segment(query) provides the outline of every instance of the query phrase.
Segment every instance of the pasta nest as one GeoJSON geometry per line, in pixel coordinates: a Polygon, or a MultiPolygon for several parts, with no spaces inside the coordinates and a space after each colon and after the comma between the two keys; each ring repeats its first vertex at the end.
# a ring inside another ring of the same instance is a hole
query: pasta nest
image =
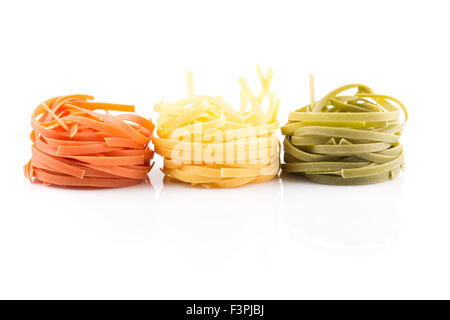
{"type": "Polygon", "coordinates": [[[122,187],[135,185],[148,180],[148,173],[153,165],[152,161],[154,153],[148,146],[153,134],[154,126],[151,121],[132,113],[124,113],[117,115],[109,114],[109,111],[134,112],[134,106],[89,101],[95,99],[88,95],[71,95],[52,98],[38,105],[33,112],[31,119],[32,130],[30,137],[33,143],[31,160],[24,166],[24,175],[33,182],[40,182],[44,184],[71,187],[94,187],[99,188],[122,187]]]}
{"type": "Polygon", "coordinates": [[[312,181],[323,184],[342,185],[357,185],[377,183],[395,178],[404,167],[404,159],[403,148],[399,141],[406,121],[408,117],[407,108],[397,99],[389,96],[377,94],[369,87],[359,84],[351,84],[335,89],[318,101],[314,101],[314,85],[311,77],[311,103],[289,114],[289,121],[281,130],[285,136],[284,143],[285,149],[283,171],[302,175],[312,181]],[[352,95],[343,93],[356,88],[356,93],[352,95]],[[404,115],[404,122],[399,122],[402,111],[404,115]]]}
{"type": "Polygon", "coordinates": [[[256,96],[252,91],[244,78],[239,78],[241,88],[240,97],[241,102],[240,111],[235,111],[221,96],[194,95],[193,76],[191,72],[187,72],[187,79],[188,97],[173,103],[162,102],[155,105],[155,111],[160,113],[157,123],[157,130],[158,136],[153,139],[156,152],[164,157],[164,173],[170,178],[197,186],[208,187],[236,187],[251,183],[257,183],[267,181],[278,175],[280,164],[280,145],[276,133],[279,126],[277,116],[281,101],[270,90],[273,72],[269,67],[265,76],[258,65],[257,70],[262,88],[256,96]],[[267,110],[264,114],[261,104],[268,103],[267,110]]]}

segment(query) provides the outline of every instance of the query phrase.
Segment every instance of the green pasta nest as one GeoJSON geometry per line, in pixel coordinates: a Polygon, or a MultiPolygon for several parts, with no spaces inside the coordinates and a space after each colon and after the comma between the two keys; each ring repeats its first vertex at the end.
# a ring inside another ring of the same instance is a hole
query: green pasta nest
{"type": "Polygon", "coordinates": [[[399,141],[403,128],[408,116],[405,106],[398,100],[390,96],[375,94],[372,89],[364,85],[354,84],[341,87],[331,92],[321,99],[289,114],[289,121],[281,130],[285,136],[284,145],[285,149],[283,171],[302,175],[312,181],[323,184],[342,185],[358,185],[378,183],[395,178],[404,167],[404,161],[403,148],[399,141]],[[357,93],[353,95],[345,95],[341,94],[351,89],[357,89],[357,93]],[[404,122],[400,124],[400,118],[402,110],[404,114],[404,122]]]}

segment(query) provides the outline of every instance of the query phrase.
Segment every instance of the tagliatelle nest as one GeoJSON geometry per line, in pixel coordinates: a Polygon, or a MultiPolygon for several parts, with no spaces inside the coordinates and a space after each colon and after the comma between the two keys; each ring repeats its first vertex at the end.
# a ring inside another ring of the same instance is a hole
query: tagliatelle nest
{"type": "Polygon", "coordinates": [[[285,151],[283,172],[298,173],[315,182],[326,184],[341,185],[356,185],[377,183],[395,178],[404,167],[404,161],[403,148],[399,141],[403,128],[408,116],[405,106],[397,99],[389,96],[377,94],[370,88],[362,84],[347,85],[334,90],[318,101],[314,101],[314,91],[313,80],[311,76],[311,104],[289,114],[289,123],[282,127],[282,133],[286,136],[284,142],[285,151]],[[356,93],[352,95],[341,94],[352,89],[357,89],[356,93]],[[405,120],[402,124],[399,118],[403,110],[405,120]]]}
{"type": "Polygon", "coordinates": [[[253,94],[244,78],[238,79],[241,86],[241,106],[239,111],[235,111],[222,97],[201,95],[195,95],[194,90],[192,73],[187,72],[187,85],[189,97],[173,103],[160,103],[155,105],[155,111],[160,113],[157,123],[157,128],[158,137],[153,138],[156,152],[164,157],[164,173],[172,179],[205,187],[235,187],[247,184],[268,181],[278,175],[280,164],[279,157],[280,149],[279,142],[275,134],[279,126],[277,119],[280,101],[270,90],[273,72],[270,68],[265,76],[258,66],[258,74],[262,87],[258,95],[253,94]],[[268,110],[264,113],[261,105],[266,99],[268,103],[268,110]]]}
{"type": "Polygon", "coordinates": [[[40,104],[33,112],[31,122],[33,130],[30,136],[33,143],[31,160],[24,167],[25,176],[33,182],[35,181],[50,185],[74,187],[122,187],[135,185],[148,180],[148,173],[153,166],[151,162],[154,153],[148,146],[153,134],[154,126],[151,121],[132,113],[125,113],[118,115],[109,115],[108,111],[117,111],[134,112],[134,106],[95,102],[91,102],[93,97],[86,95],[71,95],[52,98],[40,104]],[[96,112],[94,110],[104,110],[107,114],[96,112]]]}

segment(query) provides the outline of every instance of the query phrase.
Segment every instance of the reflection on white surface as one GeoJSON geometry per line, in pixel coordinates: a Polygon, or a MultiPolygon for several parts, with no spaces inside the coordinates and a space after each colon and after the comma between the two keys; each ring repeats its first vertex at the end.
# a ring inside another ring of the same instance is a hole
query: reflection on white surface
{"type": "MultiPolygon", "coordinates": [[[[0,220],[0,295],[12,297],[55,298],[250,298],[351,297],[357,291],[367,297],[383,293],[387,285],[396,285],[394,293],[407,293],[414,289],[410,279],[425,266],[432,265],[442,274],[447,271],[445,252],[448,242],[447,224],[435,221],[448,221],[448,215],[441,211],[427,211],[426,220],[419,209],[428,209],[428,203],[423,199],[420,185],[406,184],[406,179],[415,180],[415,169],[393,181],[375,185],[352,187],[341,187],[318,185],[297,177],[284,177],[267,182],[234,189],[203,189],[173,182],[163,184],[163,175],[157,168],[151,171],[152,184],[120,189],[100,190],[84,190],[56,188],[30,184],[23,179],[15,179],[9,187],[16,196],[4,199],[0,220]]],[[[424,279],[421,287],[431,287],[424,279]]]]}
{"type": "MultiPolygon", "coordinates": [[[[445,224],[436,224],[437,219],[449,221],[442,211],[429,211],[426,219],[415,209],[428,207],[421,197],[420,187],[402,188],[406,176],[378,185],[355,187],[339,187],[318,185],[300,178],[288,177],[235,189],[203,189],[173,182],[163,184],[163,174],[156,169],[151,172],[152,184],[121,189],[101,190],[81,190],[56,188],[33,185],[22,179],[15,179],[9,187],[22,198],[6,198],[0,217],[0,292],[1,296],[43,298],[231,298],[351,297],[357,291],[368,297],[384,292],[387,285],[396,285],[394,293],[408,293],[415,285],[410,280],[421,268],[418,261],[424,265],[432,264],[442,275],[446,268],[444,250],[448,233],[445,224]],[[350,287],[342,294],[344,286],[350,287]]],[[[414,170],[406,177],[414,180],[414,170]]],[[[424,279],[420,285],[430,287],[424,279]]]]}
{"type": "Polygon", "coordinates": [[[255,263],[266,265],[270,258],[270,244],[276,231],[274,221],[276,217],[281,199],[281,186],[279,180],[275,179],[267,183],[252,185],[234,189],[202,189],[171,181],[160,185],[162,179],[154,174],[152,180],[157,189],[161,189],[155,203],[158,209],[156,244],[157,252],[162,258],[194,266],[217,265],[226,265],[232,268],[244,268],[255,263]]]}
{"type": "Polygon", "coordinates": [[[304,245],[338,254],[366,254],[389,248],[395,241],[401,229],[401,221],[399,207],[402,197],[402,177],[382,184],[363,186],[325,186],[312,183],[301,177],[282,175],[283,186],[281,210],[289,231],[294,237],[304,245]]]}

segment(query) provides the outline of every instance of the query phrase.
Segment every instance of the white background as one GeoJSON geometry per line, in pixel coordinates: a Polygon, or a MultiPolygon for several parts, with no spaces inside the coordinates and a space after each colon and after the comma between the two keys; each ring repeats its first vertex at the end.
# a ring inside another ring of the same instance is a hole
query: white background
{"type": "Polygon", "coordinates": [[[450,50],[448,33],[450,29],[448,1],[92,1],[2,1],[0,7],[1,168],[0,235],[0,298],[367,298],[450,298],[450,230],[448,151],[450,50]],[[232,190],[203,190],[177,184],[163,184],[162,175],[157,168],[150,173],[153,185],[113,190],[72,190],[32,185],[23,178],[22,165],[30,158],[29,119],[34,107],[46,98],[73,93],[93,94],[98,101],[136,104],[138,113],[154,119],[153,104],[165,97],[170,101],[186,96],[184,70],[193,70],[197,93],[223,96],[232,104],[239,102],[238,77],[243,76],[257,89],[256,64],[275,69],[272,88],[281,98],[280,123],[284,123],[290,111],[308,103],[308,73],[314,73],[318,97],[343,84],[359,82],[369,85],[378,92],[396,96],[408,106],[411,116],[402,139],[406,155],[406,172],[396,180],[372,186],[340,187],[317,185],[301,179],[285,178],[232,190]]]}

